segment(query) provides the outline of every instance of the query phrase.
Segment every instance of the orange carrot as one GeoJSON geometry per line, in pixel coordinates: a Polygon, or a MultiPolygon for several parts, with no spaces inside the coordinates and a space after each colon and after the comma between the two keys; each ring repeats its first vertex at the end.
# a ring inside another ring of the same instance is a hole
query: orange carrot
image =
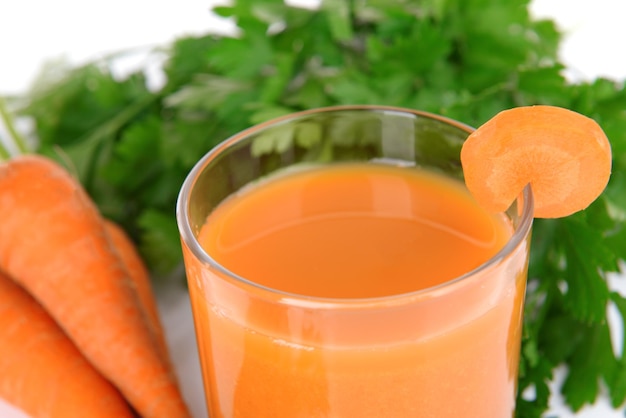
{"type": "Polygon", "coordinates": [[[145,418],[166,418],[189,417],[188,412],[170,369],[161,358],[156,342],[148,327],[132,283],[109,242],[101,215],[84,190],[63,168],[42,156],[22,156],[0,166],[0,268],[26,289],[44,307],[97,370],[115,385],[138,413],[145,418]]]}
{"type": "Polygon", "coordinates": [[[527,184],[531,185],[535,203],[535,217],[553,218],[566,216],[584,209],[594,201],[604,190],[610,177],[612,160],[610,143],[600,126],[593,120],[576,112],[558,107],[540,105],[514,108],[501,112],[474,131],[467,139],[461,151],[461,159],[467,187],[479,203],[484,207],[495,212],[506,210],[527,184]]]}
{"type": "Polygon", "coordinates": [[[156,302],[151,283],[149,272],[135,246],[132,240],[120,226],[109,220],[105,219],[105,228],[113,246],[117,253],[133,284],[144,312],[147,317],[149,326],[156,338],[164,360],[169,361],[169,357],[167,345],[156,302]]]}
{"type": "Polygon", "coordinates": [[[36,418],[108,418],[112,417],[129,418],[134,416],[127,403],[114,386],[100,375],[78,350],[56,323],[34,299],[10,279],[0,272],[0,397],[36,418]]]}

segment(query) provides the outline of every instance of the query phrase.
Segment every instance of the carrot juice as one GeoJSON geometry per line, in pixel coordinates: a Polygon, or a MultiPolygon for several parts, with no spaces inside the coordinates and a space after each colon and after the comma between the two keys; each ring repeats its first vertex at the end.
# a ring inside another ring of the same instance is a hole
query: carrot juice
{"type": "MultiPolygon", "coordinates": [[[[188,283],[210,418],[230,417],[261,418],[368,417],[501,418],[514,416],[522,314],[528,254],[528,228],[520,234],[517,207],[509,214],[490,214],[476,204],[461,181],[435,170],[369,161],[293,164],[252,181],[192,215],[194,240],[182,239],[188,283]]],[[[201,191],[202,181],[193,186],[201,191]]]]}
{"type": "MultiPolygon", "coordinates": [[[[513,398],[498,393],[512,394],[517,358],[512,341],[519,337],[519,329],[509,329],[514,316],[518,316],[523,293],[523,269],[519,270],[520,279],[509,282],[508,288],[483,291],[482,286],[497,278],[484,278],[449,300],[450,309],[468,309],[467,323],[450,324],[447,315],[435,307],[422,308],[420,312],[389,312],[384,321],[355,321],[345,318],[339,323],[326,323],[322,313],[309,312],[308,326],[299,325],[295,341],[290,326],[290,309],[268,309],[251,303],[239,321],[202,303],[194,303],[195,317],[203,319],[214,332],[202,348],[219,368],[214,378],[232,383],[216,394],[210,386],[208,396],[216,400],[215,416],[262,417],[372,416],[504,417],[513,415],[513,398]],[[412,322],[416,322],[414,333],[397,332],[412,322]],[[386,342],[377,342],[381,335],[397,333],[386,342]],[[430,323],[419,333],[417,323],[426,320],[430,323]],[[503,291],[504,297],[488,294],[503,291]]],[[[312,169],[286,174],[248,189],[222,203],[209,217],[197,238],[202,246],[223,267],[258,284],[290,294],[322,298],[366,299],[405,294],[440,285],[480,266],[503,247],[513,232],[503,216],[490,215],[477,206],[461,185],[432,173],[373,164],[361,164],[312,169]]],[[[202,298],[203,292],[191,292],[202,298]]]]}

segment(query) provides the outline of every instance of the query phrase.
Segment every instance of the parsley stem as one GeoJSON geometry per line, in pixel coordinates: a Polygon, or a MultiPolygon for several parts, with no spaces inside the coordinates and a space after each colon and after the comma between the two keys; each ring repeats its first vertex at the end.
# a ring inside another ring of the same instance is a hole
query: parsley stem
{"type": "Polygon", "coordinates": [[[8,160],[11,156],[8,150],[4,144],[4,141],[2,137],[0,137],[0,162],[8,160]]]}
{"type": "MultiPolygon", "coordinates": [[[[28,147],[25,140],[15,127],[12,117],[7,108],[5,100],[0,96],[0,117],[9,135],[10,139],[12,139],[13,143],[21,154],[25,154],[28,153],[28,147]]],[[[3,145],[0,143],[2,151],[2,157],[7,160],[10,156],[9,152],[5,145],[3,145]]]]}

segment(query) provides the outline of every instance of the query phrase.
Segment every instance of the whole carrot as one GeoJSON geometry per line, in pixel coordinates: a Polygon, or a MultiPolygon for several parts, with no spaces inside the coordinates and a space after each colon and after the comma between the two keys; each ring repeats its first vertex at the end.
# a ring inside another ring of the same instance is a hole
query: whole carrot
{"type": "Polygon", "coordinates": [[[22,156],[0,166],[0,268],[25,288],[46,309],[95,368],[116,386],[137,412],[144,418],[166,418],[189,417],[188,412],[168,365],[162,359],[154,337],[150,331],[131,281],[110,244],[101,215],[84,190],[64,169],[50,160],[40,156],[22,156]]]}
{"type": "Polygon", "coordinates": [[[121,227],[112,221],[105,219],[105,228],[112,245],[117,253],[133,284],[144,312],[147,317],[149,326],[156,338],[164,360],[169,361],[169,353],[154,294],[151,283],[149,272],[135,246],[132,240],[121,227]]]}
{"type": "Polygon", "coordinates": [[[130,407],[115,387],[97,372],[43,308],[27,293],[10,279],[0,272],[0,397],[36,418],[108,418],[112,417],[127,418],[133,417],[130,407]]]}

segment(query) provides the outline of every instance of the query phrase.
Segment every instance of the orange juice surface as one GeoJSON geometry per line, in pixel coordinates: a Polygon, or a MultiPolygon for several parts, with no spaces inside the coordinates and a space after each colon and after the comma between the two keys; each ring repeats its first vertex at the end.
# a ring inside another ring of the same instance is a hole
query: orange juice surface
{"type": "Polygon", "coordinates": [[[215,267],[193,277],[189,284],[201,356],[208,361],[203,366],[211,417],[437,417],[505,418],[513,416],[521,311],[524,290],[526,246],[509,257],[453,283],[439,286],[479,267],[503,248],[513,231],[506,217],[487,213],[477,206],[461,183],[426,171],[377,164],[341,164],[293,171],[257,183],[228,198],[210,214],[198,237],[202,246],[213,259],[230,272],[260,286],[237,282],[215,267]]]}

